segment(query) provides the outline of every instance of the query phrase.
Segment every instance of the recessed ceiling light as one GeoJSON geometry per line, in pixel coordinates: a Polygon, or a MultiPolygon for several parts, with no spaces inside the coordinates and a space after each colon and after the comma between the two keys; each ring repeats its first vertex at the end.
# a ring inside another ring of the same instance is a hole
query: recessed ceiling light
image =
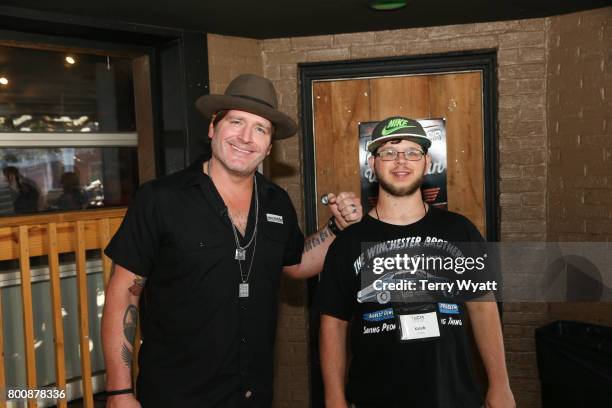
{"type": "Polygon", "coordinates": [[[406,6],[407,2],[406,0],[372,0],[369,4],[370,8],[379,11],[387,11],[396,10],[402,8],[406,6]]]}
{"type": "Polygon", "coordinates": [[[71,65],[75,64],[76,62],[75,58],[71,56],[66,56],[65,59],[66,62],[71,65]]]}
{"type": "Polygon", "coordinates": [[[0,77],[0,84],[3,85],[7,85],[9,83],[8,79],[4,77],[0,77]]]}

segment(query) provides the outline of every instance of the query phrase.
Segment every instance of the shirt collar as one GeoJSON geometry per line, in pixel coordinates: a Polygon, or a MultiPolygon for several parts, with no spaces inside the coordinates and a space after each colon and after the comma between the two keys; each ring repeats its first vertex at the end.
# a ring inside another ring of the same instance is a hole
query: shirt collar
{"type": "Polygon", "coordinates": [[[203,175],[203,164],[207,159],[206,155],[201,155],[190,165],[183,171],[183,177],[181,183],[181,188],[187,188],[199,185],[201,175],[203,175]]]}

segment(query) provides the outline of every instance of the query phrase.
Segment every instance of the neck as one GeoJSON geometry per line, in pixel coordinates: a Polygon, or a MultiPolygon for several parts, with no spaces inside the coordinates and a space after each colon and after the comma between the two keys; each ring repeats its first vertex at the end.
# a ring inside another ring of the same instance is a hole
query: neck
{"type": "Polygon", "coordinates": [[[223,165],[212,157],[210,160],[204,163],[203,168],[204,173],[208,174],[228,209],[237,219],[240,217],[239,213],[244,213],[245,221],[251,205],[251,197],[253,190],[253,174],[245,176],[241,176],[228,172],[223,165]]]}
{"type": "Polygon", "coordinates": [[[250,193],[253,187],[253,173],[246,175],[242,175],[231,172],[226,169],[221,162],[217,161],[213,156],[211,159],[203,164],[203,170],[212,180],[215,186],[225,199],[224,195],[232,196],[242,196],[246,195],[250,198],[250,193]]]}
{"type": "Polygon", "coordinates": [[[376,219],[378,211],[378,219],[384,222],[395,225],[407,225],[418,221],[425,216],[428,210],[427,205],[423,202],[422,197],[421,190],[419,189],[409,196],[398,197],[394,196],[379,188],[379,193],[377,205],[368,214],[376,219]]]}

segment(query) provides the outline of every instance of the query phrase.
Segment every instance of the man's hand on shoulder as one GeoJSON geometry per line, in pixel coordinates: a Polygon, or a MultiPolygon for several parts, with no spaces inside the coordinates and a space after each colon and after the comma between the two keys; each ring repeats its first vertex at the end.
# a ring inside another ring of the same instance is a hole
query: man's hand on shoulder
{"type": "Polygon", "coordinates": [[[363,211],[360,199],[352,192],[341,192],[337,195],[330,193],[328,195],[328,204],[339,228],[343,230],[350,225],[359,222],[363,215],[363,211]]]}

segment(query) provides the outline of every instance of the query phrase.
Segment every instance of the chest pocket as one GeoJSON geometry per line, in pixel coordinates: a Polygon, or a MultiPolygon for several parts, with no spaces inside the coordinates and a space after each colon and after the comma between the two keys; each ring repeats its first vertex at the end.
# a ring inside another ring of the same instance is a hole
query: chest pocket
{"type": "Polygon", "coordinates": [[[265,217],[260,227],[261,237],[258,238],[258,247],[257,251],[262,251],[262,257],[265,263],[273,267],[277,267],[282,266],[285,250],[289,236],[288,226],[287,225],[274,222],[270,222],[265,217]]]}
{"type": "Polygon", "coordinates": [[[183,275],[196,273],[199,275],[206,274],[209,270],[218,266],[230,255],[230,247],[224,239],[228,239],[225,235],[220,233],[213,233],[210,231],[204,231],[197,233],[185,231],[184,235],[176,237],[174,241],[170,246],[170,252],[169,254],[172,259],[173,271],[172,275],[176,277],[183,275]]]}

